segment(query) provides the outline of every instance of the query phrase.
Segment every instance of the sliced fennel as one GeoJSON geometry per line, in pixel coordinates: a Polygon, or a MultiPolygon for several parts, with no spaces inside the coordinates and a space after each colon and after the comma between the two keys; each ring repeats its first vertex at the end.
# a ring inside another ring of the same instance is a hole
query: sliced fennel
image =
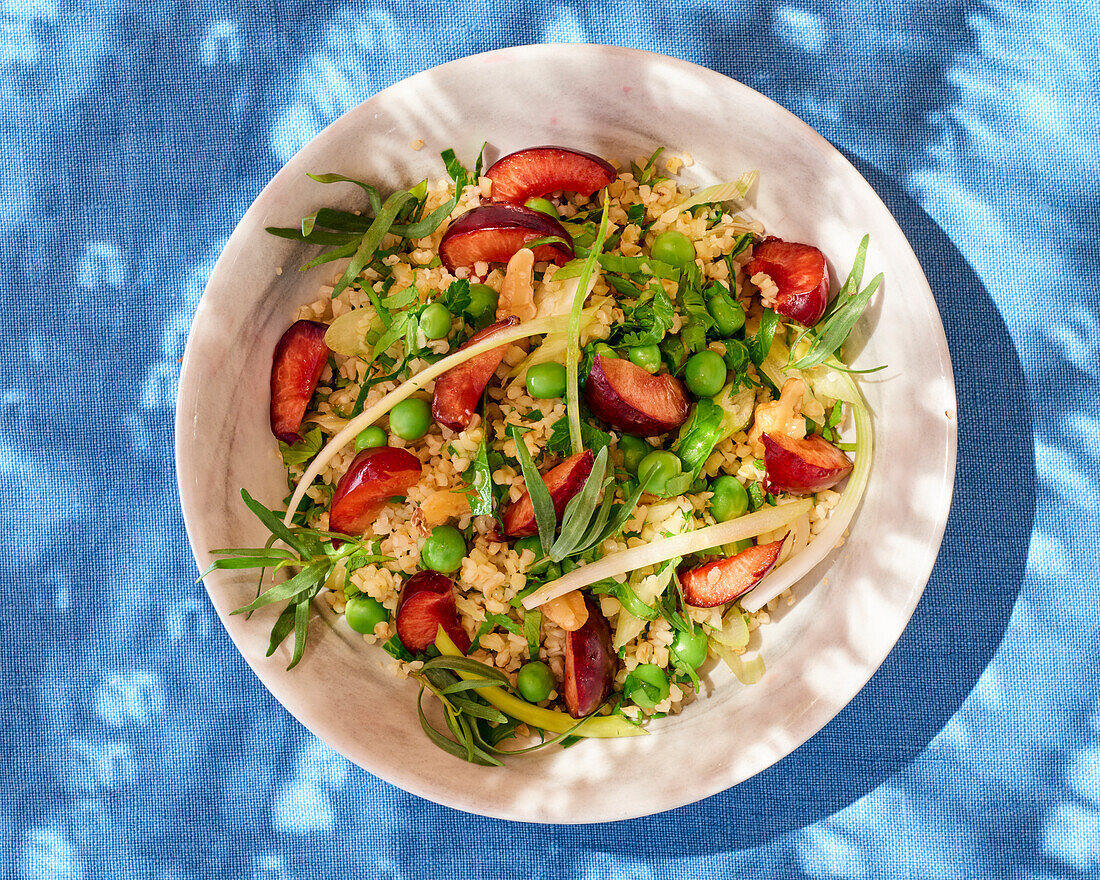
{"type": "MultiPolygon", "coordinates": [[[[529,353],[521,362],[511,369],[508,375],[510,381],[524,375],[529,368],[537,364],[549,362],[562,363],[568,346],[568,327],[561,327],[546,335],[542,342],[529,353]]],[[[581,312],[580,333],[583,345],[585,334],[596,322],[596,315],[607,299],[601,297],[598,302],[594,301],[593,305],[581,312]]],[[[551,313],[544,317],[557,317],[551,313]]]]}
{"type": "Polygon", "coordinates": [[[556,597],[604,579],[658,564],[720,545],[749,538],[784,527],[812,508],[812,502],[806,498],[784,502],[732,520],[622,551],[609,554],[544,585],[523,600],[523,605],[527,610],[535,608],[556,597]]]}
{"type": "Polygon", "coordinates": [[[728,648],[743,649],[749,642],[750,634],[745,617],[741,610],[735,606],[729,610],[722,619],[722,629],[708,630],[708,636],[712,643],[717,642],[728,648]]]}
{"type": "Polygon", "coordinates": [[[359,432],[373,424],[389,412],[396,404],[412,395],[443,373],[479,355],[503,345],[533,336],[549,333],[560,323],[560,318],[549,317],[535,319],[515,326],[503,328],[490,337],[457,352],[429,366],[392,391],[371,407],[349,421],[342,430],[331,439],[312,461],[298,483],[283,520],[286,525],[290,524],[309,487],[320,473],[342,449],[354,441],[359,432]]]}
{"type": "Polygon", "coordinates": [[[765,671],[764,659],[758,654],[748,657],[737,653],[731,648],[720,643],[711,642],[710,646],[715,652],[728,666],[742,684],[749,685],[757,683],[762,678],[765,671]]]}
{"type": "Polygon", "coordinates": [[[588,284],[591,277],[599,274],[598,261],[608,230],[610,201],[605,190],[598,234],[578,280],[577,287],[569,318],[565,364],[567,373],[566,386],[566,404],[570,439],[573,453],[578,454],[584,450],[581,429],[579,379],[581,311],[589,290],[588,284]]]}
{"type": "MultiPolygon", "coordinates": [[[[527,702],[496,686],[478,687],[477,694],[505,714],[520,721],[538,728],[556,733],[568,733],[573,736],[597,738],[615,738],[629,736],[646,735],[646,731],[619,715],[593,716],[578,724],[578,719],[562,712],[543,708],[527,702]]],[[[434,645],[445,656],[462,657],[462,653],[440,627],[434,645]]],[[[456,675],[467,681],[482,678],[469,672],[456,671],[456,675]]]]}
{"type": "Polygon", "coordinates": [[[664,212],[660,218],[663,223],[671,223],[681,213],[699,205],[721,202],[743,200],[760,175],[754,170],[743,174],[735,181],[716,184],[706,187],[699,191],[693,196],[664,212]]]}
{"type": "MultiPolygon", "coordinates": [[[[751,613],[759,610],[799,580],[824,559],[838,544],[858,508],[869,479],[873,455],[873,442],[870,412],[850,374],[830,368],[827,372],[830,395],[850,403],[853,412],[856,434],[856,445],[854,466],[837,506],[833,511],[824,529],[808,543],[805,549],[771,572],[751,591],[740,600],[741,607],[751,613]]],[[[805,378],[812,385],[820,380],[807,371],[805,378]]]]}
{"type": "MultiPolygon", "coordinates": [[[[624,588],[631,590],[640,603],[651,606],[662,596],[673,579],[675,558],[667,561],[655,572],[637,580],[637,583],[628,583],[624,588]]],[[[612,646],[617,651],[641,633],[648,621],[633,614],[623,605],[618,616],[612,646]]]]}
{"type": "Polygon", "coordinates": [[[369,357],[374,344],[386,329],[381,319],[371,306],[365,306],[344,313],[332,322],[325,334],[325,343],[332,350],[342,355],[349,356],[369,357]]]}

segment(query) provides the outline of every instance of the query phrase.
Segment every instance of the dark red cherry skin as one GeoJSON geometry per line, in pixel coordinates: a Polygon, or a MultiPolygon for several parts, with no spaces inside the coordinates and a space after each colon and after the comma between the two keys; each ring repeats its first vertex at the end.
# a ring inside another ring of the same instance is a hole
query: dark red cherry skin
{"type": "Polygon", "coordinates": [[[552,237],[558,240],[533,247],[536,261],[548,261],[561,265],[573,258],[574,254],[571,235],[557,220],[543,213],[519,205],[503,204],[489,204],[472,209],[456,219],[443,235],[439,248],[440,260],[449,271],[454,272],[460,267],[471,268],[478,262],[505,263],[519,250],[535,240],[552,237]]]}
{"type": "MultiPolygon", "coordinates": [[[[479,405],[483,392],[499,366],[508,348],[508,343],[459,364],[437,378],[433,392],[432,415],[437,423],[454,431],[462,431],[468,426],[479,405]]],[[[490,337],[501,330],[519,323],[517,318],[510,316],[476,333],[461,348],[466,348],[490,337]]]]}
{"type": "Polygon", "coordinates": [[[282,443],[293,444],[302,439],[299,433],[302,420],[331,352],[324,341],[327,325],[315,321],[300,320],[293,324],[281,337],[274,350],[270,380],[270,423],[272,432],[282,443]]]}
{"type": "Polygon", "coordinates": [[[635,436],[646,437],[662,434],[678,428],[687,420],[690,410],[690,399],[682,382],[673,376],[666,374],[653,375],[628,360],[598,355],[594,360],[584,391],[586,400],[593,413],[619,430],[635,436]]]}
{"type": "Polygon", "coordinates": [[[423,468],[420,461],[408,450],[386,446],[362,450],[353,460],[348,469],[338,482],[330,508],[329,519],[329,531],[362,536],[391,497],[402,495],[420,480],[423,468]]]}
{"type": "Polygon", "coordinates": [[[612,644],[610,628],[597,603],[589,596],[585,596],[585,604],[589,614],[585,624],[577,630],[567,633],[562,691],[563,697],[570,715],[575,718],[581,718],[594,712],[610,695],[615,677],[616,657],[612,644]]]}
{"type": "Polygon", "coordinates": [[[587,196],[613,182],[616,176],[613,166],[602,158],[590,153],[552,145],[545,145],[517,151],[499,159],[484,174],[493,181],[491,197],[494,201],[523,204],[529,199],[543,196],[557,191],[574,192],[587,196]]]}
{"type": "Polygon", "coordinates": [[[770,238],[755,247],[752,258],[746,266],[750,277],[762,271],[775,281],[778,292],[774,309],[777,313],[807,326],[812,326],[821,318],[827,306],[829,297],[829,274],[823,253],[814,246],[770,238]]]}

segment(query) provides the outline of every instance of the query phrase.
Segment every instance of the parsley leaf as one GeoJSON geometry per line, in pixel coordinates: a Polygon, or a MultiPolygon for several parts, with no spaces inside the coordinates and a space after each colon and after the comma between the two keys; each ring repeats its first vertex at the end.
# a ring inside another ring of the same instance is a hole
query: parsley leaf
{"type": "MultiPolygon", "coordinates": [[[[570,455],[572,450],[569,432],[567,417],[562,415],[551,427],[551,433],[544,450],[558,453],[564,456],[570,455]]],[[[591,449],[595,455],[602,449],[610,445],[612,439],[611,435],[596,427],[586,420],[582,420],[581,425],[582,442],[585,448],[591,449]]]]}

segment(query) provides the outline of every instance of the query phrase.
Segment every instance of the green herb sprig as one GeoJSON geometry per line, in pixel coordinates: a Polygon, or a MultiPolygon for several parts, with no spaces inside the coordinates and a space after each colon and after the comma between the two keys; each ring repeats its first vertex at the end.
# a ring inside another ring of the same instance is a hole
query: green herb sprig
{"type": "MultiPolygon", "coordinates": [[[[821,320],[812,328],[808,328],[800,338],[807,337],[811,339],[810,349],[796,361],[789,363],[788,367],[803,370],[819,365],[829,359],[847,339],[852,329],[865,310],[871,298],[883,281],[882,273],[877,274],[866,287],[860,290],[869,240],[866,234],[861,240],[849,274],[843,286],[828,307],[821,320]]],[[[791,352],[796,347],[792,343],[791,352]]]]}
{"type": "Polygon", "coordinates": [[[430,659],[414,675],[422,686],[418,700],[418,715],[422,728],[431,741],[446,752],[468,762],[488,766],[503,766],[499,756],[527,754],[566,739],[587,720],[587,715],[566,731],[548,739],[538,727],[532,731],[542,736],[541,741],[529,747],[512,749],[497,748],[501,742],[515,737],[520,722],[495,708],[477,696],[477,689],[496,686],[514,695],[519,696],[507,676],[500,670],[469,658],[444,655],[430,659]],[[432,725],[423,709],[423,697],[426,690],[440,702],[447,728],[453,739],[432,725]],[[457,672],[477,675],[476,679],[464,680],[457,672]]]}
{"type": "Polygon", "coordinates": [[[285,567],[299,568],[297,573],[259,593],[253,601],[235,610],[231,614],[248,614],[262,607],[284,601],[288,603],[273,625],[266,656],[271,656],[290,634],[294,632],[294,649],[288,670],[297,665],[303,654],[308,634],[309,605],[339,566],[359,567],[366,564],[385,561],[387,557],[375,554],[362,540],[346,535],[322,530],[285,526],[279,516],[242,489],[243,502],[272,534],[265,548],[216,549],[209,552],[224,557],[213,562],[200,576],[200,580],[215,570],[259,568],[261,587],[267,570],[271,569],[272,577],[285,567]],[[274,547],[275,541],[283,541],[285,548],[274,547]],[[336,548],[334,541],[342,542],[336,548]]]}

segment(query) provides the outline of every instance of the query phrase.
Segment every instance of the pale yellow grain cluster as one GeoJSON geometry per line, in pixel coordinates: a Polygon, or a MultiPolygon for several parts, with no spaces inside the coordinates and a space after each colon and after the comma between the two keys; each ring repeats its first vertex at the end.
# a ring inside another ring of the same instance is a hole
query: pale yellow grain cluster
{"type": "MultiPolygon", "coordinates": [[[[410,444],[390,435],[390,445],[407,447],[423,464],[423,475],[401,503],[390,503],[367,532],[387,561],[358,568],[347,577],[347,590],[365,593],[395,613],[405,578],[419,569],[419,552],[436,516],[430,511],[455,507],[451,523],[474,534],[460,571],[455,574],[456,602],[463,626],[472,636],[489,614],[507,614],[520,623],[523,618],[512,601],[526,585],[525,570],[534,560],[530,550],[520,554],[500,538],[492,517],[473,517],[463,499],[468,488],[462,474],[472,463],[487,430],[493,448],[513,457],[516,449],[507,429],[514,424],[528,428],[522,439],[530,453],[537,456],[546,444],[552,425],[566,413],[564,401],[530,399],[520,376],[508,376],[526,355],[526,345],[512,346],[487,391],[484,413],[458,434],[434,424],[425,438],[410,444]]],[[[744,233],[763,234],[760,224],[713,206],[696,218],[683,212],[666,224],[661,216],[690,196],[689,190],[669,179],[641,185],[625,170],[610,186],[610,236],[622,231],[613,253],[629,257],[647,254],[655,237],[667,229],[676,229],[691,238],[704,276],[722,284],[746,307],[751,332],[769,296],[774,303],[775,285],[766,275],[747,276],[751,247],[732,260],[733,276],[725,256],[744,233]],[[629,221],[628,209],[643,204],[648,229],[629,221]]],[[[715,523],[708,510],[709,491],[671,500],[645,496],[621,535],[604,543],[604,553],[635,547],[674,533],[715,523]]],[[[446,223],[430,236],[414,243],[410,254],[387,257],[394,279],[390,294],[414,285],[420,302],[435,297],[459,277],[481,281],[499,291],[503,280],[502,267],[483,264],[451,273],[434,260],[446,223]]],[[[343,428],[369,371],[363,359],[334,355],[337,373],[326,367],[314,408],[306,418],[330,435],[343,428]]],[[[315,301],[298,309],[297,318],[329,322],[352,309],[371,308],[367,288],[383,293],[383,279],[369,269],[334,301],[332,282],[322,286],[315,301]]],[[[669,623],[659,617],[625,646],[616,677],[617,689],[640,663],[670,664],[670,647],[675,635],[669,623]]],[[[742,430],[718,444],[703,467],[705,477],[731,473],[746,484],[763,480],[764,472],[742,430]]],[[[501,669],[512,677],[529,658],[527,641],[498,628],[484,636],[472,657],[501,669]]],[[[544,619],[538,658],[547,662],[559,683],[563,674],[566,633],[544,619]]],[[[801,545],[819,531],[840,497],[835,491],[819,492],[812,511],[793,528],[801,545]]],[[[624,317],[607,285],[600,279],[592,297],[606,297],[585,340],[606,338],[613,323],[624,317]]],[[[323,504],[355,455],[350,447],[337,455],[307,494],[323,504]]],[[[492,479],[514,501],[526,491],[518,469],[507,465],[492,471],[492,479]]],[[[483,178],[463,191],[451,218],[475,207],[490,193],[490,180],[483,178]]],[[[696,697],[690,687],[672,686],[669,697],[654,709],[675,714],[696,697]]],[[[448,180],[438,180],[429,188],[426,212],[442,204],[453,195],[448,180]]],[[[751,631],[768,622],[779,604],[795,601],[789,591],[747,620],[751,631]]],[[[687,610],[694,623],[720,628],[723,608],[687,610]]],[[[582,197],[559,198],[562,219],[575,216],[588,202],[582,197]]],[[[600,609],[614,627],[622,607],[614,597],[599,596],[600,609]]],[[[345,607],[345,589],[335,582],[324,598],[337,613],[345,607]]],[[[395,387],[395,382],[383,382],[372,387],[364,397],[367,408],[395,387]]],[[[384,641],[396,632],[391,619],[363,638],[369,643],[384,641]]],[[[424,351],[445,355],[448,342],[419,339],[424,351]]],[[[692,162],[689,156],[667,158],[664,166],[673,174],[692,162]]],[[[418,663],[393,663],[389,666],[403,676],[417,669],[418,663]]],[[[552,267],[536,263],[536,277],[553,278],[552,267]]],[[[327,527],[327,514],[320,513],[312,524],[327,527]]],[[[411,373],[423,368],[428,361],[413,361],[411,373]]],[[[759,389],[758,402],[771,399],[766,389],[759,389]]],[[[301,467],[290,467],[292,479],[301,476],[301,467]]],[[[614,450],[611,461],[621,466],[621,456],[614,450]]],[[[675,284],[665,281],[666,290],[674,296],[675,284]]],[[[556,703],[557,691],[543,705],[556,703]]],[[[421,393],[430,399],[431,383],[421,393]]],[[[383,248],[397,243],[387,236],[383,248]]]]}

